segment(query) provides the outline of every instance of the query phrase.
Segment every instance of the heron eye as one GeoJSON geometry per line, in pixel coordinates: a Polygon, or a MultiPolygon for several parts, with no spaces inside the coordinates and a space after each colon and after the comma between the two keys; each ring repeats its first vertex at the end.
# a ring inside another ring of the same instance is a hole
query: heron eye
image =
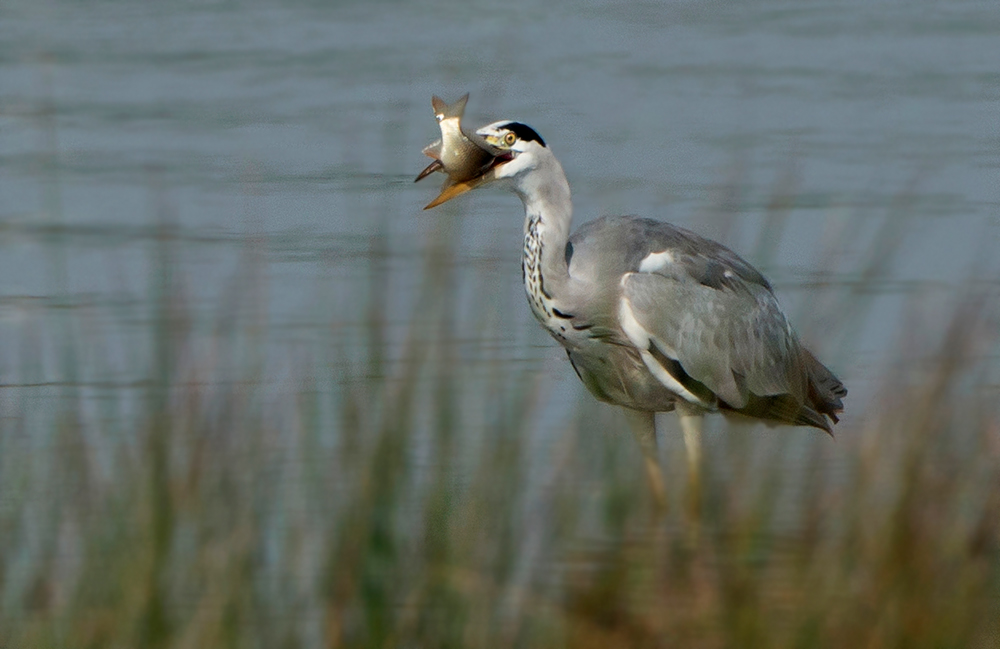
{"type": "Polygon", "coordinates": [[[517,138],[513,132],[508,132],[504,137],[503,142],[508,146],[513,145],[517,138]]]}

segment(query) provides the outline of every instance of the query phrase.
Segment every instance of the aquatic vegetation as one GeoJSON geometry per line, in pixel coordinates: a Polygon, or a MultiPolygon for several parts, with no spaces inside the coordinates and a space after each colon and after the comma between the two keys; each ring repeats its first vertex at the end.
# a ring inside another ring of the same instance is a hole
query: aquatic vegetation
{"type": "MultiPolygon", "coordinates": [[[[898,363],[884,370],[862,411],[848,412],[835,440],[803,430],[721,429],[707,434],[705,492],[698,521],[685,514],[683,470],[669,485],[673,507],[660,516],[635,468],[639,451],[616,437],[618,414],[581,394],[569,420],[554,428],[544,413],[549,393],[535,371],[483,352],[477,362],[460,362],[470,346],[454,323],[476,321],[489,339],[508,325],[483,290],[470,302],[455,301],[454,235],[444,225],[430,234],[418,302],[401,337],[394,339],[376,288],[385,281],[386,238],[372,237],[367,277],[354,302],[364,305],[362,334],[342,331],[287,362],[287,375],[275,382],[252,352],[256,325],[237,314],[260,297],[252,280],[240,281],[209,323],[199,323],[186,298],[168,218],[159,225],[150,284],[154,316],[148,326],[148,353],[121,348],[114,330],[88,329],[78,315],[63,351],[80,380],[34,399],[29,388],[8,388],[0,429],[0,645],[14,647],[696,647],[993,646],[1000,634],[1000,426],[993,356],[997,341],[995,290],[956,298],[948,329],[903,331],[898,363]],[[131,386],[93,384],[104,352],[143,367],[146,380],[131,386]],[[918,359],[905,352],[915,340],[924,352],[918,359]]],[[[668,466],[681,467],[680,447],[665,439],[668,466]]],[[[240,277],[253,277],[252,241],[240,277]]]]}

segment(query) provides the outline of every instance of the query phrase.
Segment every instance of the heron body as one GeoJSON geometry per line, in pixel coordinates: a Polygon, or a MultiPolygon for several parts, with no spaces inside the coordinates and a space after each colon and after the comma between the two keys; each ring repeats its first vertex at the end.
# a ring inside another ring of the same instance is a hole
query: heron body
{"type": "Polygon", "coordinates": [[[565,244],[566,271],[571,281],[583,283],[575,303],[562,303],[539,294],[545,279],[529,280],[531,257],[525,256],[526,289],[535,315],[566,348],[571,362],[588,389],[599,399],[639,411],[670,411],[679,400],[708,411],[725,410],[776,422],[813,426],[831,432],[825,415],[834,418],[841,405],[830,384],[832,376],[798,342],[765,277],[722,245],[670,224],[634,217],[605,217],[582,226],[565,244]]]}
{"type": "Polygon", "coordinates": [[[477,132],[501,152],[482,175],[464,183],[454,195],[487,184],[499,184],[519,195],[525,210],[522,274],[530,308],[543,327],[564,347],[579,378],[597,399],[623,407],[650,463],[655,445],[655,413],[676,410],[681,416],[692,474],[696,474],[700,455],[701,416],[708,411],[735,413],[772,423],[811,426],[830,433],[847,391],[840,381],[799,343],[767,280],[755,268],[721,244],[665,222],[629,216],[603,217],[585,224],[571,236],[572,204],[569,185],[559,162],[535,131],[519,122],[498,121],[477,132]]]}

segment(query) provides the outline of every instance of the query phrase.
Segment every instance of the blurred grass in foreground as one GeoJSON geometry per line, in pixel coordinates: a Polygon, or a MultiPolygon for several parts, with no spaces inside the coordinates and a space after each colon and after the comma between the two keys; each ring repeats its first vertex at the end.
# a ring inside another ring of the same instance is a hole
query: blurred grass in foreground
{"type": "MultiPolygon", "coordinates": [[[[275,388],[255,358],[259,323],[244,326],[234,312],[258,299],[252,241],[228,306],[221,306],[208,336],[198,335],[175,267],[170,220],[162,217],[150,290],[157,306],[150,332],[152,360],[141,398],[103,392],[92,407],[75,391],[38,402],[24,400],[0,419],[0,647],[147,647],[988,647],[1000,645],[1000,403],[987,352],[997,346],[996,300],[979,295],[957,300],[949,328],[936,338],[926,331],[902,331],[901,360],[886,375],[868,410],[837,430],[837,442],[804,430],[735,430],[714,439],[706,454],[706,492],[698,535],[683,512],[684,475],[672,472],[672,511],[655,516],[630,437],[607,432],[622,423],[611,410],[582,396],[575,417],[540,451],[537,415],[545,389],[531,373],[498,359],[483,377],[461,363],[455,320],[474,321],[495,334],[487,275],[480,299],[464,305],[455,300],[454,236],[442,225],[427,256],[420,299],[398,359],[387,358],[384,288],[386,240],[373,238],[365,336],[352,349],[330,343],[292,363],[291,376],[275,388]],[[36,408],[47,410],[55,428],[39,437],[29,424],[36,408]],[[906,346],[917,338],[934,362],[906,360],[906,346]]],[[[71,358],[88,358],[82,347],[115,343],[79,334],[71,358]]],[[[665,456],[667,470],[682,466],[665,456]]]]}

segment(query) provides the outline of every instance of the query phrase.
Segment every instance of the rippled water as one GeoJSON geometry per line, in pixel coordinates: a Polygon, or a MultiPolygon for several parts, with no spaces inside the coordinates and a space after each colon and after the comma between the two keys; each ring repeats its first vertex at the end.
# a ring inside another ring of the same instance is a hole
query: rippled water
{"type": "MultiPolygon", "coordinates": [[[[481,340],[470,330],[470,344],[499,346],[508,359],[531,362],[578,390],[558,351],[530,321],[519,295],[520,205],[512,197],[486,190],[433,213],[420,212],[436,188],[410,182],[425,162],[419,150],[437,135],[428,102],[432,92],[450,99],[471,91],[470,124],[512,117],[533,125],[565,163],[580,222],[611,211],[657,216],[724,239],[771,275],[807,339],[839,355],[830,363],[847,378],[862,381],[895,336],[911,295],[935,301],[965,285],[972,262],[997,244],[1000,10],[982,2],[914,3],[844,1],[817,3],[761,1],[732,6],[719,2],[554,3],[244,3],[10,2],[0,8],[0,256],[2,329],[16,337],[37,327],[59,339],[49,317],[58,306],[85,309],[96,328],[110,321],[123,339],[148,319],[157,218],[177,219],[177,261],[196,309],[217,311],[246,258],[248,236],[268,307],[262,317],[269,347],[279,359],[335,328],[356,333],[364,323],[355,296],[364,294],[372,267],[388,269],[389,322],[403,328],[410,316],[421,255],[441,219],[460,234],[458,261],[470,276],[487,271],[516,326],[501,340],[481,340]],[[828,321],[803,306],[833,290],[850,291],[888,215],[900,222],[883,232],[888,272],[877,279],[871,310],[828,321]],[[777,193],[789,208],[784,224],[767,220],[777,193]],[[372,251],[374,234],[386,234],[386,250],[372,251]]],[[[25,377],[13,348],[0,368],[4,384],[66,380],[54,362],[25,377]]],[[[126,379],[141,379],[141,366],[120,358],[115,366],[126,379]]],[[[987,264],[976,277],[992,281],[997,266],[987,264]]]]}
{"type": "MultiPolygon", "coordinates": [[[[992,2],[918,0],[581,2],[76,2],[6,0],[0,6],[0,463],[5,605],[49,591],[62,620],[61,588],[117,564],[113,528],[146,525],[123,503],[146,499],[147,481],[168,491],[189,482],[187,461],[204,469],[205,491],[182,494],[168,571],[189,572],[211,586],[204,600],[182,606],[212,606],[216,557],[233,549],[207,534],[205,563],[191,529],[214,529],[229,510],[253,512],[252,570],[265,595],[259,609],[319,633],[332,609],[322,594],[342,531],[363,517],[397,519],[395,508],[416,503],[412,538],[456,526],[483,557],[502,545],[513,555],[496,583],[517,596],[532,579],[574,580],[618,556],[669,546],[689,530],[635,528],[638,450],[612,437],[563,434],[574,426],[602,428],[610,411],[587,397],[558,346],[532,321],[520,286],[521,206],[514,197],[486,189],[424,213],[438,181],[412,182],[427,162],[420,149],[438,135],[429,97],[472,95],[466,117],[473,126],[506,117],[532,124],[561,159],[572,186],[578,223],[613,212],[659,217],[723,240],[769,275],[800,333],[851,389],[838,446],[821,436],[719,435],[715,417],[706,436],[706,493],[762,506],[769,523],[739,522],[746,535],[771,534],[778,567],[789,543],[781,534],[814,519],[838,526],[913,531],[895,509],[863,506],[880,480],[838,493],[852,467],[914,483],[915,500],[937,492],[941,474],[967,472],[928,512],[964,498],[973,512],[993,483],[975,483],[974,451],[906,456],[936,464],[922,483],[878,454],[893,443],[868,444],[889,418],[862,418],[892,358],[923,355],[969,284],[997,286],[1000,171],[1000,11],[992,2]],[[425,373],[461,366],[450,382],[408,377],[436,411],[406,418],[427,436],[403,440],[368,411],[394,404],[391,365],[414,333],[414,348],[437,350],[425,373]],[[375,441],[405,447],[417,468],[394,480],[363,473],[399,469],[392,445],[370,455],[329,440],[358,420],[375,441]],[[429,277],[452,293],[458,321],[441,323],[426,313],[448,298],[425,302],[429,277]],[[485,507],[449,511],[452,495],[478,479],[485,507]],[[177,430],[163,435],[157,416],[176,398],[177,430]],[[386,377],[363,389],[314,396],[331,385],[386,377]],[[373,483],[400,502],[362,501],[373,483]],[[166,370],[168,389],[145,391],[166,370]],[[74,407],[60,410],[56,399],[72,395],[74,407]],[[133,472],[115,469],[139,455],[133,472]]],[[[680,435],[662,435],[672,498],[686,479],[680,435]]],[[[380,537],[372,531],[366,560],[394,594],[380,537]]],[[[794,594],[778,569],[768,573],[768,588],[794,594]]],[[[860,607],[885,598],[860,587],[860,607]]],[[[736,506],[716,522],[743,521],[736,506]]]]}

